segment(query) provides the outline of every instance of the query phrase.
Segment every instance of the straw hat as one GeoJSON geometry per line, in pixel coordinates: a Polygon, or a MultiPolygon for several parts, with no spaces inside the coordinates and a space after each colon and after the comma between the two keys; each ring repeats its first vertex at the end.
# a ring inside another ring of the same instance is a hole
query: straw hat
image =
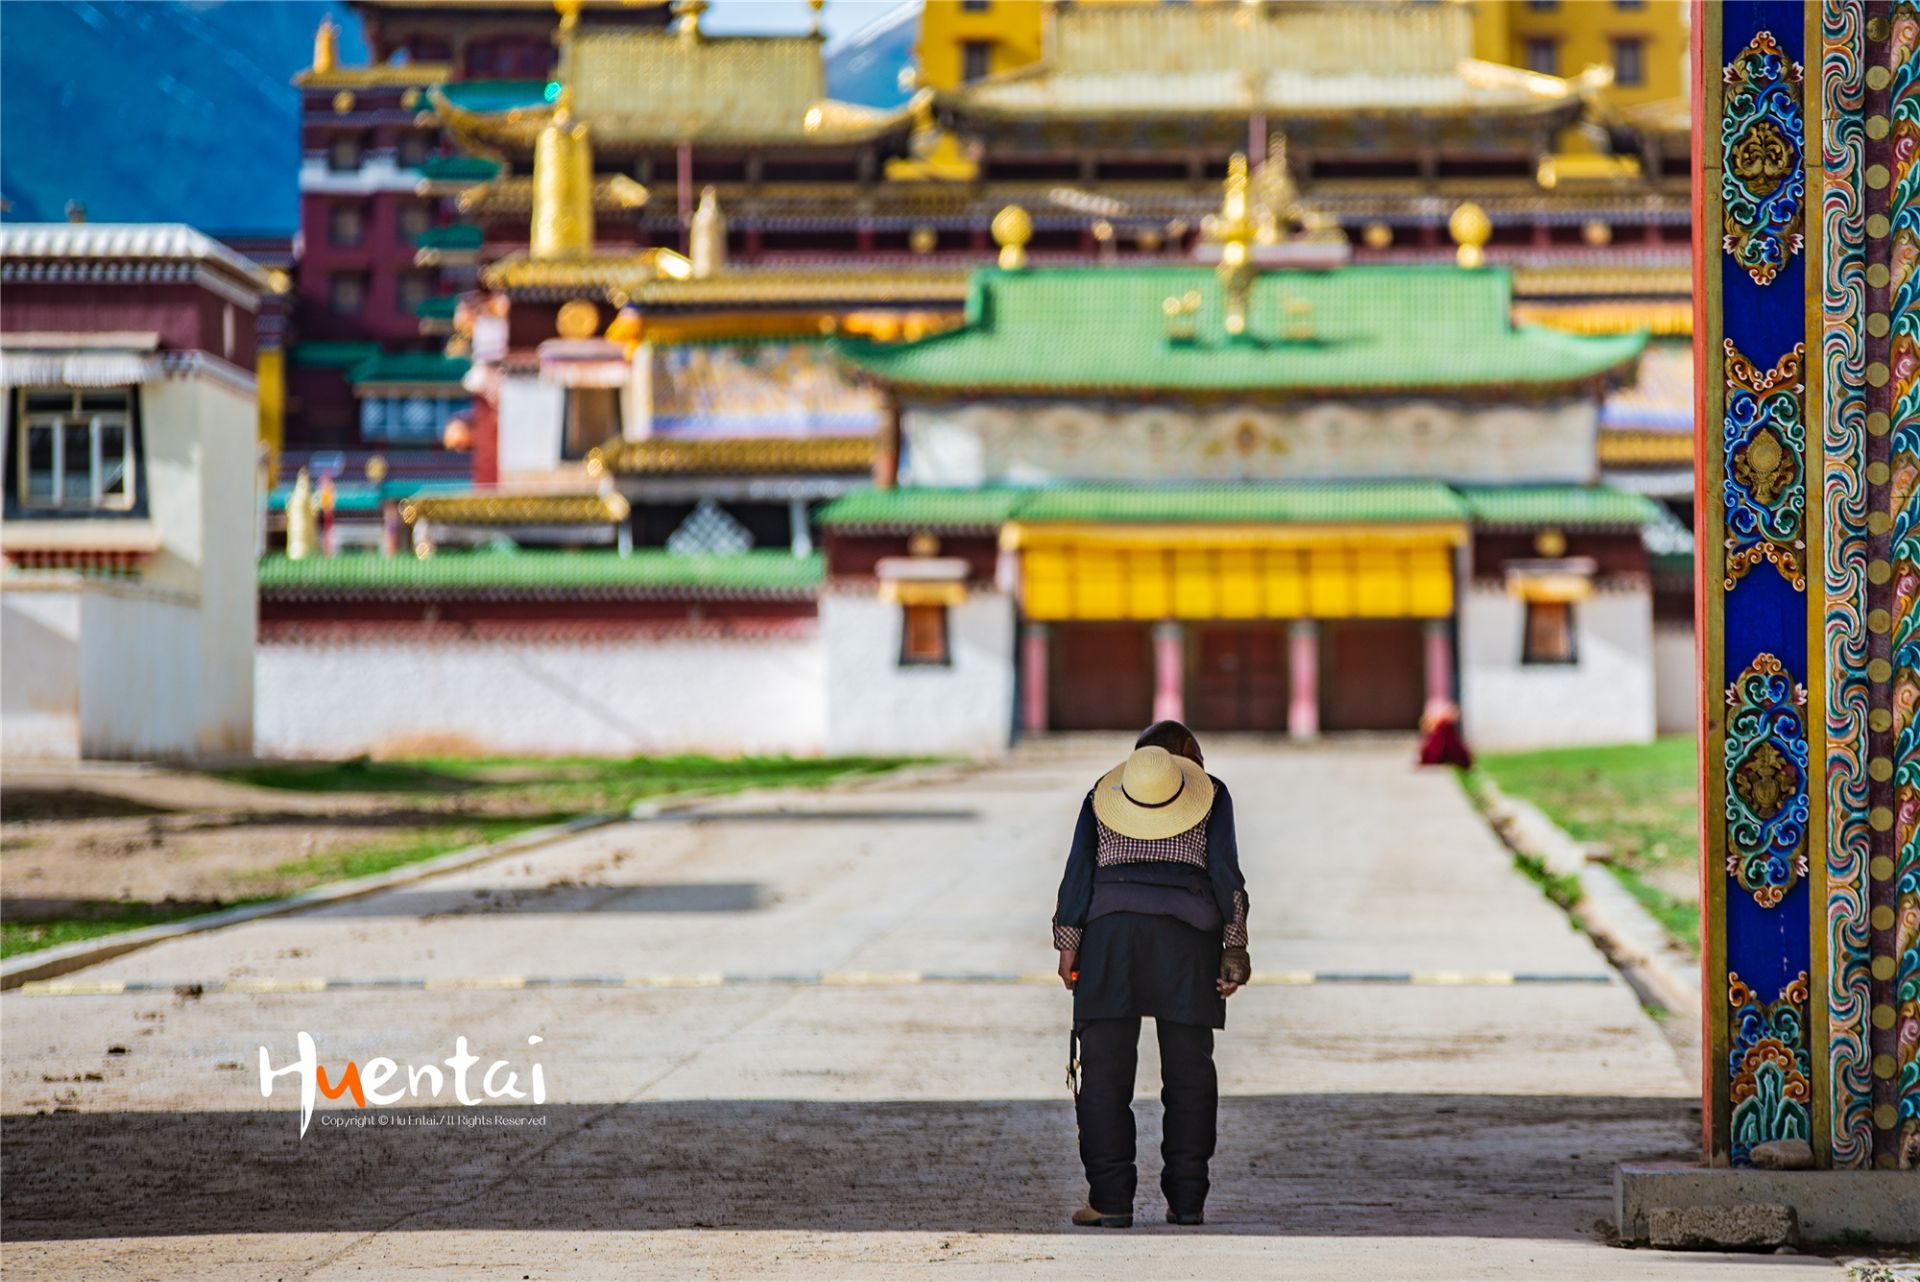
{"type": "Polygon", "coordinates": [[[1201,822],[1210,811],[1214,792],[1213,782],[1201,765],[1155,746],[1136,749],[1127,760],[1103,776],[1094,789],[1093,809],[1100,822],[1121,835],[1142,840],[1156,840],[1177,836],[1201,822]]]}

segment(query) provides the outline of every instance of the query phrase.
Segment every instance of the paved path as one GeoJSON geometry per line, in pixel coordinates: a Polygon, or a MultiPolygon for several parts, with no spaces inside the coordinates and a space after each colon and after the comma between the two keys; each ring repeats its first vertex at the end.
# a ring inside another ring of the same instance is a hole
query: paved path
{"type": "MultiPolygon", "coordinates": [[[[1833,1266],[1805,1257],[1725,1258],[1617,1251],[1602,1244],[1615,1161],[1686,1155],[1697,1125],[1687,1075],[1633,998],[1581,936],[1517,874],[1446,775],[1411,771],[1403,744],[1298,749],[1223,742],[1211,764],[1236,790],[1257,970],[1282,977],[1387,972],[1386,982],[1270,983],[1234,997],[1222,1046],[1222,1142],[1206,1229],[1159,1224],[1156,1103],[1143,1103],[1141,1225],[1131,1233],[1071,1231],[1063,1217],[1081,1198],[1063,1071],[1069,998],[1055,985],[1012,981],[1052,967],[1045,920],[1079,796],[1116,745],[1058,741],[954,781],[727,803],[699,819],[632,824],[355,903],[159,946],[70,977],[107,986],[222,981],[224,990],[4,996],[3,1264],[9,1277],[894,1277],[922,1269],[944,1276],[1627,1279],[1833,1277],[1833,1266]],[[303,1140],[291,1098],[260,1098],[255,1061],[262,1043],[284,1064],[301,1029],[316,1037],[322,1063],[441,1060],[461,1035],[484,1060],[540,1061],[549,1095],[535,1126],[341,1128],[339,1120],[470,1120],[499,1110],[324,1108],[303,1140]],[[1566,982],[1487,983],[1506,974],[1562,976],[1566,982]],[[1468,982],[1395,983],[1393,973],[1468,982]]],[[[1158,1081],[1148,1037],[1142,1065],[1143,1099],[1158,1081]]]]}

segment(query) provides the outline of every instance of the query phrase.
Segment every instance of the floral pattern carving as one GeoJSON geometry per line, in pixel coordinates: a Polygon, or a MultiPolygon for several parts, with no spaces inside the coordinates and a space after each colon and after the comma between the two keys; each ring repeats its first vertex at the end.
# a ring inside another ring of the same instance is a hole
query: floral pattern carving
{"type": "Polygon", "coordinates": [[[1771,1003],[1764,1002],[1735,974],[1729,973],[1729,1050],[1728,1057],[1731,1155],[1735,1165],[1745,1164],[1753,1145],[1783,1138],[1811,1139],[1811,1058],[1805,1023],[1810,989],[1808,972],[1801,971],[1771,1003]]]}
{"type": "Polygon", "coordinates": [[[1728,712],[1725,755],[1727,782],[1725,803],[1727,872],[1761,907],[1776,907],[1797,879],[1807,874],[1807,830],[1810,814],[1808,786],[1808,748],[1803,710],[1808,699],[1805,687],[1795,683],[1775,656],[1762,654],[1727,687],[1728,712]]]}
{"type": "Polygon", "coordinates": [[[1801,98],[1802,66],[1787,57],[1770,33],[1762,31],[1722,70],[1725,87],[1721,125],[1723,247],[1758,285],[1772,282],[1791,255],[1801,250],[1806,186],[1803,168],[1804,120],[1801,98]]]}
{"type": "Polygon", "coordinates": [[[1797,591],[1806,589],[1805,540],[1806,487],[1804,470],[1805,432],[1803,367],[1806,345],[1797,343],[1772,369],[1761,371],[1727,339],[1725,343],[1725,415],[1723,423],[1725,535],[1724,586],[1730,590],[1746,572],[1763,561],[1774,566],[1797,591]]]}

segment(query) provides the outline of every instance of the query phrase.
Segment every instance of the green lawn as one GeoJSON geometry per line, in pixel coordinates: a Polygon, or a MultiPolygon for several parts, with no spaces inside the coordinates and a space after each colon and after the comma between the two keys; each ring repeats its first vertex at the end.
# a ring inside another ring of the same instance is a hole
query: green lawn
{"type": "Polygon", "coordinates": [[[1695,742],[1691,735],[1663,737],[1650,744],[1482,755],[1476,766],[1506,794],[1529,801],[1580,842],[1606,848],[1612,872],[1674,938],[1698,950],[1697,840],[1698,812],[1695,742]]]}
{"type": "Polygon", "coordinates": [[[370,840],[234,875],[230,893],[213,900],[145,902],[94,901],[76,905],[71,915],[32,921],[0,920],[0,958],[272,899],[319,885],[371,875],[586,814],[624,810],[639,801],[666,796],[712,796],[757,787],[814,786],[888,771],[913,762],[878,757],[801,758],[676,756],[626,759],[438,759],[265,764],[215,773],[216,778],[270,790],[392,798],[398,808],[420,810],[420,822],[370,840]]]}

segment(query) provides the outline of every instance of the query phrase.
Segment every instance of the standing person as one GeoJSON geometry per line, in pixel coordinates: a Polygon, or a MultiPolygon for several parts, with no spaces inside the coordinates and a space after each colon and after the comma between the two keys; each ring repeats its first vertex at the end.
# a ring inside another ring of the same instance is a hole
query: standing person
{"type": "Polygon", "coordinates": [[[1246,931],[1247,895],[1238,862],[1231,798],[1224,784],[1204,771],[1202,752],[1192,733],[1178,721],[1160,721],[1142,733],[1128,759],[1100,778],[1083,802],[1052,921],[1061,977],[1074,999],[1073,1026],[1082,1072],[1075,1105],[1090,1199],[1071,1219],[1082,1227],[1130,1228],[1137,1178],[1132,1100],[1142,1016],[1154,1018],[1162,1063],[1164,1119],[1162,1185],[1170,1224],[1202,1224],[1216,1133],[1218,1091],[1213,1055],[1213,1030],[1224,1027],[1225,1000],[1250,978],[1246,931]]]}

